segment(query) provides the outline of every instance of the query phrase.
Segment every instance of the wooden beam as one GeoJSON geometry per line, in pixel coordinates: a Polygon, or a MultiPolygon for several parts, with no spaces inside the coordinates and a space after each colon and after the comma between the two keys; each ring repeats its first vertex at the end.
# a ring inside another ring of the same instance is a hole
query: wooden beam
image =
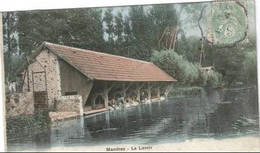
{"type": "Polygon", "coordinates": [[[160,98],[161,94],[161,90],[162,86],[163,86],[167,83],[162,82],[164,83],[160,83],[158,87],[156,88],[157,90],[157,98],[160,98]]]}
{"type": "MultiPolygon", "coordinates": [[[[143,82],[139,87],[139,90],[141,90],[145,84],[145,82],[143,82]]],[[[137,84],[139,85],[139,83],[137,84]]]]}
{"type": "Polygon", "coordinates": [[[165,91],[168,85],[168,83],[164,82],[161,88],[163,88],[165,91]]]}
{"type": "Polygon", "coordinates": [[[151,90],[155,84],[155,83],[148,82],[148,86],[151,90]]]}
{"type": "Polygon", "coordinates": [[[107,89],[108,93],[115,85],[115,83],[114,83],[107,89]]]}
{"type": "Polygon", "coordinates": [[[132,83],[131,81],[125,89],[127,91],[130,87],[132,84],[132,83]]]}
{"type": "Polygon", "coordinates": [[[158,88],[160,89],[164,84],[165,83],[161,83],[158,88]]]}
{"type": "Polygon", "coordinates": [[[167,96],[169,92],[173,85],[173,83],[171,83],[167,85],[165,91],[165,95],[167,96]]]}
{"type": "Polygon", "coordinates": [[[132,82],[130,82],[126,87],[126,83],[124,83],[126,82],[122,83],[122,92],[124,97],[128,96],[126,95],[128,94],[126,94],[128,90],[132,84],[132,82]]]}

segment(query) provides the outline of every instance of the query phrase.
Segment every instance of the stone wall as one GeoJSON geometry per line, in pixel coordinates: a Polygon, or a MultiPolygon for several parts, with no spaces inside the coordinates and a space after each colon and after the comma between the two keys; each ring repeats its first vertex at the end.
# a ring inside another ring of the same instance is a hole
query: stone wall
{"type": "Polygon", "coordinates": [[[78,117],[79,115],[75,112],[49,112],[49,116],[52,122],[54,122],[63,120],[67,119],[66,120],[70,119],[74,119],[78,117]]]}
{"type": "Polygon", "coordinates": [[[68,64],[68,63],[61,59],[62,60],[59,60],[60,71],[61,83],[61,93],[64,97],[66,94],[67,93],[72,93],[83,96],[82,97],[83,104],[84,106],[88,98],[93,85],[93,83],[90,79],[80,72],[75,68],[68,64]]]}
{"type": "Polygon", "coordinates": [[[49,115],[51,119],[51,121],[55,121],[64,120],[77,117],[79,116],[83,116],[83,108],[82,99],[81,95],[73,95],[69,96],[62,96],[55,101],[55,112],[49,112],[49,115]]]}
{"type": "Polygon", "coordinates": [[[62,105],[68,104],[68,107],[74,106],[74,103],[79,103],[78,100],[68,98],[60,97],[63,96],[67,97],[68,93],[82,96],[80,106],[81,104],[82,108],[77,108],[77,111],[82,109],[82,112],[79,114],[83,114],[83,106],[88,98],[88,97],[93,85],[93,82],[80,72],[76,69],[63,60],[58,57],[47,49],[43,49],[39,54],[34,61],[28,67],[24,72],[24,77],[23,92],[32,92],[34,91],[39,92],[47,90],[48,102],[48,106],[50,109],[54,108],[55,102],[63,101],[62,105]]]}
{"type": "Polygon", "coordinates": [[[36,91],[44,91],[47,87],[48,100],[49,108],[53,108],[55,99],[56,99],[61,95],[60,92],[60,78],[59,73],[60,75],[59,68],[59,63],[56,55],[55,55],[47,49],[41,51],[39,55],[37,56],[35,61],[28,66],[28,74],[24,72],[25,76],[23,88],[23,92],[33,91],[33,89],[36,91]],[[46,72],[46,76],[45,77],[45,73],[35,73],[36,72],[46,72]],[[29,81],[29,87],[28,84],[28,79],[29,81]],[[34,72],[34,78],[33,75],[33,71],[34,72]],[[27,78],[29,75],[29,79],[27,78]]]}
{"type": "Polygon", "coordinates": [[[26,92],[24,93],[18,93],[10,95],[6,97],[6,118],[15,117],[15,116],[24,115],[33,115],[34,113],[34,102],[33,93],[31,92],[26,92]]]}
{"type": "Polygon", "coordinates": [[[74,95],[70,96],[62,96],[55,102],[56,112],[76,112],[78,115],[83,116],[83,108],[82,99],[81,95],[74,95]]]}

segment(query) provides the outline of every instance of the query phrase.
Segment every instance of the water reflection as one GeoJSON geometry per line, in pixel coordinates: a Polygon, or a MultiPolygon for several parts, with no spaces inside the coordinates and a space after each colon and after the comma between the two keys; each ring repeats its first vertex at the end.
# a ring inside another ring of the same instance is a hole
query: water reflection
{"type": "Polygon", "coordinates": [[[36,136],[32,139],[23,138],[23,140],[27,139],[27,141],[10,141],[8,144],[8,150],[23,150],[23,148],[45,148],[59,146],[64,147],[74,145],[85,145],[113,144],[126,143],[145,144],[171,142],[182,141],[186,139],[197,137],[221,137],[222,135],[229,136],[243,134],[258,134],[258,115],[257,90],[246,91],[242,90],[223,90],[221,91],[212,91],[205,97],[174,98],[167,101],[151,103],[127,109],[112,111],[77,119],[54,123],[50,131],[36,136]]]}

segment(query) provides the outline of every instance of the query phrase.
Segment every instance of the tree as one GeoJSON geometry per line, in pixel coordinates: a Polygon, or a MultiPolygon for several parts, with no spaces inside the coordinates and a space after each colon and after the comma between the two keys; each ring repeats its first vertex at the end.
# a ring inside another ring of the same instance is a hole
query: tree
{"type": "Polygon", "coordinates": [[[99,9],[74,9],[72,10],[67,10],[66,15],[62,20],[65,24],[64,28],[62,28],[62,32],[60,35],[61,39],[61,43],[66,45],[75,47],[82,48],[104,52],[104,46],[102,20],[102,16],[101,18],[102,11],[99,9]]]}
{"type": "Polygon", "coordinates": [[[114,8],[108,8],[105,12],[103,20],[106,24],[106,28],[105,31],[108,35],[108,40],[109,44],[113,44],[114,42],[114,29],[115,31],[114,26],[114,17],[112,13],[113,9],[114,8]]]}
{"type": "Polygon", "coordinates": [[[123,21],[123,28],[124,26],[123,30],[124,36],[124,41],[126,44],[130,44],[133,40],[133,34],[130,23],[130,18],[127,16],[126,16],[123,21]]]}
{"type": "Polygon", "coordinates": [[[245,52],[242,48],[241,50],[241,46],[235,46],[237,47],[229,48],[218,48],[215,50],[214,57],[214,61],[216,70],[223,74],[223,80],[224,80],[226,85],[230,85],[234,84],[239,81],[242,66],[244,65],[242,64],[245,58],[245,52]]]}
{"type": "Polygon", "coordinates": [[[175,50],[179,55],[183,55],[183,57],[187,59],[190,62],[199,62],[199,52],[201,44],[200,39],[197,37],[192,36],[188,37],[187,37],[183,34],[176,43],[175,50]]]}
{"type": "Polygon", "coordinates": [[[256,85],[257,83],[257,58],[256,51],[251,51],[253,52],[247,52],[245,56],[245,59],[242,64],[243,65],[240,73],[242,74],[241,79],[241,81],[248,85],[256,85]]]}
{"type": "Polygon", "coordinates": [[[155,32],[157,38],[157,42],[158,46],[168,49],[174,49],[177,36],[178,28],[178,19],[174,5],[169,4],[165,5],[153,5],[150,11],[150,17],[152,18],[154,26],[155,32]]]}
{"type": "Polygon", "coordinates": [[[134,6],[133,8],[132,6],[129,12],[129,17],[131,25],[131,29],[132,34],[131,35],[133,39],[131,43],[132,43],[131,49],[130,56],[131,57],[144,60],[149,61],[152,53],[153,45],[154,47],[153,38],[153,32],[151,20],[149,19],[148,12],[146,12],[144,6],[134,6]]]}
{"type": "Polygon", "coordinates": [[[116,43],[117,45],[121,45],[123,41],[123,37],[124,27],[123,17],[121,12],[118,12],[116,17],[115,15],[115,28],[114,32],[116,37],[117,37],[116,39],[116,43]]]}
{"type": "Polygon", "coordinates": [[[221,78],[222,80],[222,75],[217,72],[211,71],[213,72],[207,72],[203,71],[200,69],[200,65],[195,63],[195,64],[186,60],[183,56],[179,55],[175,52],[171,50],[166,50],[162,51],[154,51],[152,55],[151,60],[152,62],[174,78],[178,80],[176,84],[180,86],[200,86],[217,87],[221,85],[222,85],[221,78]]]}
{"type": "Polygon", "coordinates": [[[151,61],[157,65],[159,67],[170,75],[178,80],[178,84],[181,85],[189,85],[196,81],[198,79],[199,75],[199,71],[198,67],[184,59],[183,56],[179,55],[175,52],[171,50],[164,50],[166,51],[157,52],[159,51],[154,51],[152,57],[151,56],[151,61]]]}
{"type": "Polygon", "coordinates": [[[13,12],[6,12],[8,13],[3,13],[3,33],[4,47],[4,51],[5,69],[5,78],[8,82],[10,80],[14,80],[13,76],[11,75],[15,72],[13,62],[13,55],[16,53],[18,53],[17,36],[17,14],[13,12]]]}
{"type": "Polygon", "coordinates": [[[63,10],[41,11],[35,11],[19,12],[18,17],[19,17],[18,28],[18,34],[20,42],[19,46],[21,50],[25,56],[30,55],[41,43],[45,41],[76,47],[102,51],[104,47],[103,32],[102,28],[101,11],[100,9],[72,9],[70,10],[63,10]]]}

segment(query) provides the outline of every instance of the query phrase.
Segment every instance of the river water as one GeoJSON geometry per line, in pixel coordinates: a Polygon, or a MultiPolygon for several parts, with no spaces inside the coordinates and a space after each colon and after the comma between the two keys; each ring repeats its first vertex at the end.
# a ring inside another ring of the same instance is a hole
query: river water
{"type": "Polygon", "coordinates": [[[8,151],[21,151],[30,149],[39,150],[55,147],[86,146],[90,146],[124,144],[142,144],[146,145],[167,143],[182,142],[188,139],[199,138],[211,138],[220,139],[225,138],[246,136],[251,135],[255,136],[258,135],[258,106],[257,89],[248,89],[216,90],[209,92],[206,96],[200,97],[189,97],[169,98],[168,100],[146,104],[126,109],[111,111],[75,119],[53,123],[50,129],[46,132],[26,137],[14,139],[8,141],[8,151]]]}

